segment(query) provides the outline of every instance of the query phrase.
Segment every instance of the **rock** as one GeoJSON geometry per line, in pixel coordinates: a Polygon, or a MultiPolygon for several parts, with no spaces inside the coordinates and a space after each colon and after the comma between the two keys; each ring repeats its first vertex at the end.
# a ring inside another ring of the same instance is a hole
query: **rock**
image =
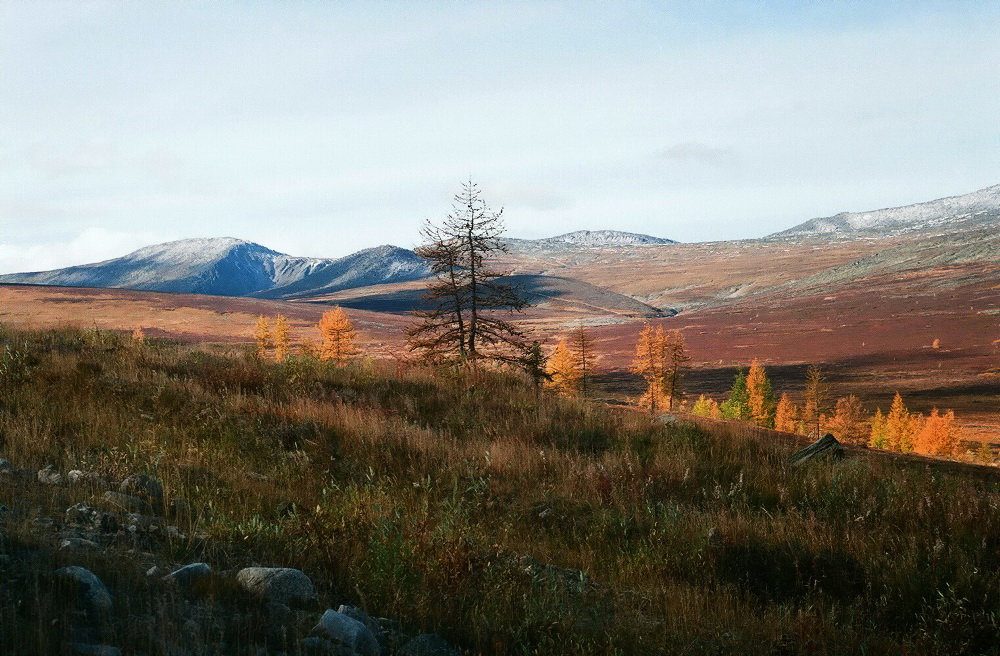
{"type": "Polygon", "coordinates": [[[666,425],[670,426],[677,425],[680,421],[679,416],[672,414],[663,414],[656,417],[655,421],[662,425],[666,425]]]}
{"type": "Polygon", "coordinates": [[[86,503],[80,502],[67,509],[65,519],[67,525],[96,530],[105,533],[115,533],[118,529],[117,519],[114,514],[101,511],[86,503]]]}
{"type": "Polygon", "coordinates": [[[100,579],[87,569],[79,566],[68,566],[55,571],[56,576],[71,583],[77,587],[80,600],[86,609],[95,613],[109,613],[113,607],[113,602],[109,591],[100,579]]]}
{"type": "Polygon", "coordinates": [[[0,474],[4,474],[13,473],[14,469],[13,465],[5,458],[0,458],[0,474]]]}
{"type": "Polygon", "coordinates": [[[322,638],[335,644],[351,649],[360,656],[380,656],[381,649],[376,637],[366,625],[340,612],[328,609],[310,633],[312,637],[322,638]]]}
{"type": "Polygon", "coordinates": [[[149,503],[138,497],[120,492],[108,491],[103,496],[104,501],[116,509],[127,512],[150,513],[154,510],[149,503]]]}
{"type": "Polygon", "coordinates": [[[67,473],[67,478],[70,484],[75,485],[90,485],[96,487],[106,487],[108,483],[101,477],[93,472],[78,470],[72,470],[67,473]]]}
{"type": "Polygon", "coordinates": [[[422,634],[413,638],[404,645],[398,653],[399,656],[460,656],[460,653],[452,648],[443,638],[435,634],[422,634]]]}
{"type": "Polygon", "coordinates": [[[286,568],[249,567],[239,571],[236,576],[237,582],[248,592],[265,600],[293,606],[307,605],[316,600],[316,593],[312,582],[308,576],[298,569],[286,568]]]}
{"type": "Polygon", "coordinates": [[[60,550],[73,551],[103,551],[103,548],[98,544],[90,540],[75,537],[64,539],[60,545],[60,550]]]}
{"type": "Polygon", "coordinates": [[[164,570],[161,567],[154,565],[146,571],[145,575],[150,578],[154,578],[158,577],[162,578],[165,574],[164,570]]]}
{"type": "Polygon", "coordinates": [[[806,447],[793,453],[789,457],[789,462],[794,466],[798,466],[813,459],[820,458],[842,459],[845,455],[844,450],[840,443],[832,434],[827,433],[823,437],[806,447]]]}
{"type": "Polygon", "coordinates": [[[68,643],[66,646],[66,651],[75,656],[121,656],[121,650],[116,647],[105,645],[101,645],[81,643],[68,643]]]}
{"type": "Polygon", "coordinates": [[[39,483],[47,485],[61,485],[63,478],[55,466],[50,464],[37,472],[37,479],[39,483]]]}
{"type": "Polygon", "coordinates": [[[201,581],[208,579],[212,574],[212,569],[207,563],[192,563],[178,569],[163,577],[163,580],[169,583],[173,583],[184,588],[189,588],[201,581]]]}
{"type": "Polygon", "coordinates": [[[369,616],[363,609],[348,605],[341,605],[338,609],[339,612],[360,622],[366,626],[377,638],[381,647],[386,648],[388,644],[387,636],[383,631],[377,620],[369,616]]]}
{"type": "Polygon", "coordinates": [[[119,486],[119,492],[125,494],[140,498],[153,507],[159,509],[163,507],[163,490],[162,486],[158,480],[146,475],[132,475],[123,480],[119,486]]]}

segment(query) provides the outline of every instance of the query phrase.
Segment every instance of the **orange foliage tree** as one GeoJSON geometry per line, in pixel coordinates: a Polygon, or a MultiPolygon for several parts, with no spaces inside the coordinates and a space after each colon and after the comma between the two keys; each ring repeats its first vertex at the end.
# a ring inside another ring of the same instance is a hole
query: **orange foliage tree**
{"type": "Polygon", "coordinates": [[[950,410],[942,414],[935,407],[924,422],[914,441],[916,450],[921,453],[931,455],[954,455],[958,442],[958,434],[954,423],[956,415],[950,410]]]}
{"type": "Polygon", "coordinates": [[[885,432],[886,448],[904,452],[913,451],[915,434],[919,431],[921,422],[919,415],[914,415],[909,413],[900,394],[897,391],[889,413],[885,419],[885,432]]]}
{"type": "Polygon", "coordinates": [[[320,358],[325,361],[331,360],[338,364],[342,364],[357,353],[355,342],[357,333],[352,323],[340,306],[336,306],[331,310],[323,314],[319,324],[319,331],[321,335],[320,358]]]}
{"type": "Polygon", "coordinates": [[[852,443],[866,443],[869,432],[864,417],[864,413],[861,401],[855,394],[837,399],[834,417],[827,424],[825,429],[834,434],[838,439],[852,443]]]}
{"type": "Polygon", "coordinates": [[[282,363],[290,353],[291,347],[290,326],[287,318],[280,314],[275,319],[273,340],[275,351],[275,360],[282,363]]]}
{"type": "Polygon", "coordinates": [[[635,355],[630,370],[642,376],[646,383],[647,389],[638,400],[639,407],[649,408],[651,414],[656,414],[657,410],[664,408],[668,402],[663,386],[664,374],[666,368],[664,348],[665,339],[662,325],[654,329],[651,325],[646,324],[637,342],[635,355]]]}
{"type": "Polygon", "coordinates": [[[272,341],[269,320],[264,316],[260,316],[255,326],[253,335],[256,345],[256,352],[258,357],[262,359],[266,357],[268,349],[271,347],[272,341]]]}
{"type": "Polygon", "coordinates": [[[550,377],[549,385],[563,395],[576,395],[580,390],[583,375],[577,355],[572,352],[564,338],[557,345],[547,362],[546,370],[550,377]]]}
{"type": "Polygon", "coordinates": [[[776,408],[774,421],[776,430],[786,432],[795,432],[798,415],[798,407],[792,402],[787,393],[783,393],[778,403],[776,408]]]}
{"type": "Polygon", "coordinates": [[[720,419],[721,413],[718,402],[711,398],[709,398],[702,394],[694,404],[691,410],[691,414],[714,419],[720,419]]]}
{"type": "Polygon", "coordinates": [[[768,428],[774,425],[775,405],[773,397],[773,389],[763,367],[755,357],[751,363],[746,380],[748,403],[752,419],[759,426],[768,428]]]}
{"type": "Polygon", "coordinates": [[[586,395],[588,384],[592,371],[595,355],[592,343],[592,339],[586,330],[584,325],[581,323],[574,331],[572,337],[572,350],[576,356],[577,368],[579,371],[579,387],[582,393],[586,395]]]}

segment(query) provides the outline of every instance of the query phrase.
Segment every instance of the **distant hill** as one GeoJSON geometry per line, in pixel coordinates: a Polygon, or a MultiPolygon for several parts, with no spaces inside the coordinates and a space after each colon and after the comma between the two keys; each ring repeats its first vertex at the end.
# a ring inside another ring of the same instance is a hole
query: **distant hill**
{"type": "Polygon", "coordinates": [[[889,235],[909,232],[976,227],[1000,223],[1000,185],[995,185],[972,193],[904,206],[864,212],[843,212],[830,217],[812,219],[787,230],[776,233],[771,237],[795,237],[815,235],[847,236],[856,235],[889,235]]]}
{"type": "Polygon", "coordinates": [[[634,233],[611,230],[580,230],[553,237],[530,240],[509,238],[504,241],[509,249],[514,252],[554,251],[561,250],[628,247],[655,244],[666,244],[677,243],[673,240],[634,233]]]}
{"type": "Polygon", "coordinates": [[[425,263],[411,251],[391,246],[383,246],[365,250],[339,259],[296,257],[277,252],[255,243],[231,238],[181,240],[143,248],[120,258],[49,271],[0,275],[0,283],[17,283],[88,287],[99,287],[230,296],[265,295],[269,298],[283,298],[307,293],[312,288],[325,291],[390,282],[420,279],[428,275],[425,263]]]}

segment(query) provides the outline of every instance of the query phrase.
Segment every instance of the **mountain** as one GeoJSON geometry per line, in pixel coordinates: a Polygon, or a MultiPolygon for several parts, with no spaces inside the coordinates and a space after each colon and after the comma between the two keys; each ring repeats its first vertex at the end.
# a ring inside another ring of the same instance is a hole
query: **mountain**
{"type": "Polygon", "coordinates": [[[376,247],[338,259],[296,257],[277,252],[255,243],[231,238],[181,240],[142,248],[121,258],[49,271],[0,275],[0,283],[15,283],[89,287],[101,287],[228,296],[248,296],[268,293],[271,298],[285,297],[278,289],[287,289],[289,295],[301,292],[312,283],[326,291],[389,282],[419,279],[429,274],[426,265],[413,252],[391,246],[376,247]]]}
{"type": "Polygon", "coordinates": [[[967,194],[899,207],[863,212],[843,212],[830,217],[812,219],[787,230],[776,233],[771,237],[797,237],[815,235],[849,236],[875,234],[886,235],[920,231],[974,227],[1000,223],[1000,184],[967,194]]]}
{"type": "Polygon", "coordinates": [[[548,238],[530,240],[509,238],[504,241],[511,251],[518,252],[551,251],[583,249],[629,247],[655,244],[666,244],[677,243],[673,240],[634,233],[611,230],[580,230],[548,238]]]}

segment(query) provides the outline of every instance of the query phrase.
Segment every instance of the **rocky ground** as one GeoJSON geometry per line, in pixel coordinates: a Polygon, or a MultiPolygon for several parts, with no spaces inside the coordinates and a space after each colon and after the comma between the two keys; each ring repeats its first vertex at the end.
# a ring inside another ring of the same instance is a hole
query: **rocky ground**
{"type": "Polygon", "coordinates": [[[87,471],[61,472],[51,466],[38,471],[19,468],[0,458],[0,486],[9,505],[0,505],[0,648],[0,654],[74,654],[82,656],[152,655],[187,656],[234,654],[372,656],[451,656],[459,653],[434,634],[409,635],[392,619],[370,617],[362,608],[340,604],[319,592],[308,574],[298,569],[249,565],[241,569],[217,570],[208,563],[179,560],[176,556],[207,537],[190,531],[192,510],[184,499],[165,497],[163,487],[155,478],[139,474],[116,482],[87,471]],[[45,511],[68,503],[62,512],[45,511]]]}

